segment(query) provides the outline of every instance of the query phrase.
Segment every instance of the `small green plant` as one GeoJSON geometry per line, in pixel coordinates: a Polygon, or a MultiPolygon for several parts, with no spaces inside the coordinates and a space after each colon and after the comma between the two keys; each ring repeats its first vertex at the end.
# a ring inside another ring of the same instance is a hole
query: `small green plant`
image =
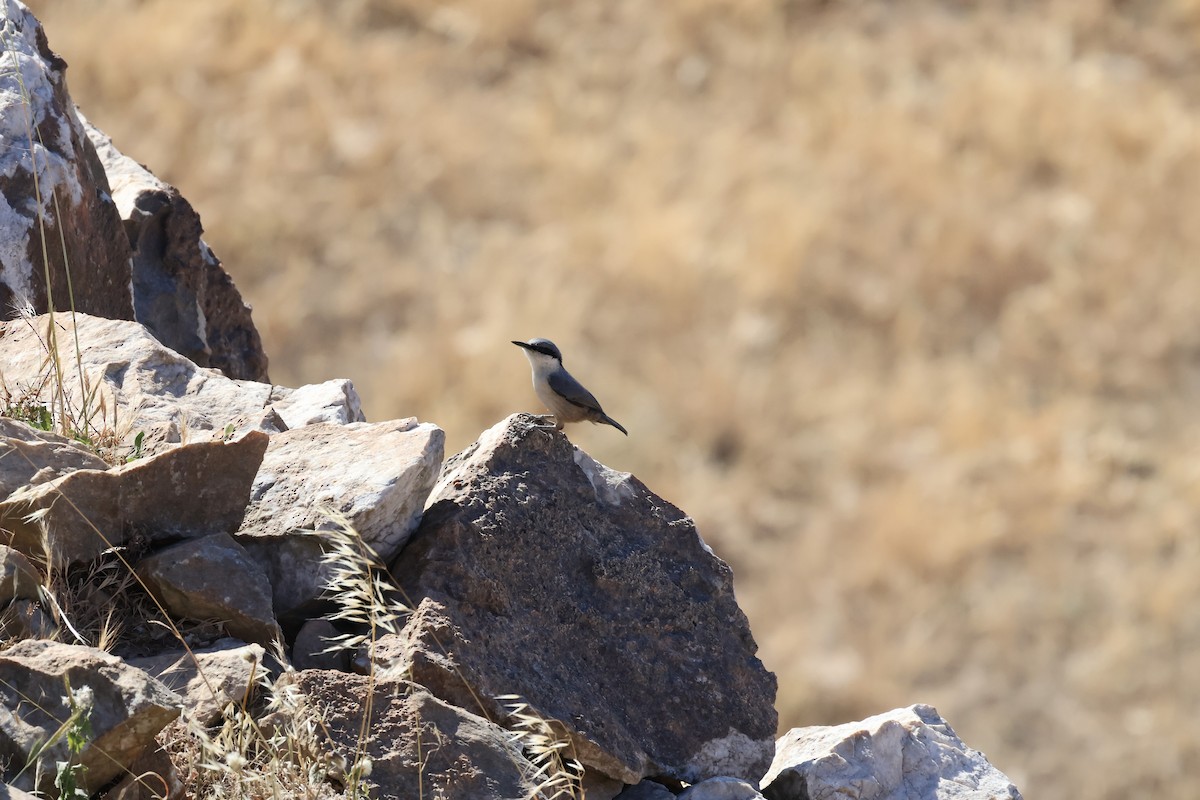
{"type": "Polygon", "coordinates": [[[16,777],[34,765],[35,772],[35,785],[41,785],[42,770],[41,757],[49,749],[65,738],[69,755],[67,760],[56,760],[54,785],[58,788],[61,798],[88,798],[88,793],[80,785],[86,775],[86,766],[77,760],[93,738],[90,719],[95,702],[92,688],[85,686],[73,691],[68,678],[64,677],[66,693],[64,699],[70,710],[68,717],[45,741],[33,749],[25,766],[16,777]]]}
{"type": "Polygon", "coordinates": [[[139,431],[134,440],[132,451],[126,458],[126,463],[132,462],[139,459],[143,456],[143,446],[145,434],[144,431],[139,431]]]}
{"type": "Polygon", "coordinates": [[[94,703],[94,696],[90,687],[82,687],[76,691],[71,690],[69,682],[64,678],[68,693],[67,700],[72,713],[65,724],[65,735],[71,758],[66,761],[56,761],[55,787],[60,790],[60,798],[89,797],[88,792],[79,785],[86,774],[86,766],[77,760],[92,738],[90,718],[94,703]]]}

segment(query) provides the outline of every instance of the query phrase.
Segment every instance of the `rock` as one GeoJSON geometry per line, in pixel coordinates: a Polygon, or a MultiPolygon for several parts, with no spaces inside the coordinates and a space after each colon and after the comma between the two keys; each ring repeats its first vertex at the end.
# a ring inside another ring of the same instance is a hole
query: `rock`
{"type": "Polygon", "coordinates": [[[542,718],[562,721],[582,764],[631,785],[648,776],[694,782],[721,775],[757,779],[770,763],[776,724],[774,676],[762,667],[746,619],[734,599],[731,570],[701,541],[692,520],[630,476],[609,470],[574,448],[562,434],[537,427],[531,415],[514,415],[483,434],[476,443],[447,462],[416,532],[392,569],[412,603],[433,600],[443,608],[453,636],[427,615],[413,615],[398,644],[424,654],[444,650],[443,667],[430,659],[421,668],[445,673],[434,682],[452,703],[471,693],[483,699],[518,694],[542,718]]]}
{"type": "Polygon", "coordinates": [[[627,787],[617,796],[616,800],[674,800],[675,795],[662,784],[649,780],[644,780],[636,784],[627,787]]]}
{"type": "Polygon", "coordinates": [[[217,533],[167,547],[141,560],[137,566],[137,572],[151,593],[158,598],[173,617],[197,620],[220,619],[229,634],[246,641],[268,646],[282,637],[273,612],[271,586],[266,576],[242,546],[226,533],[217,533]]]}
{"type": "Polygon", "coordinates": [[[0,800],[39,800],[39,798],[33,795],[11,786],[0,783],[0,800]]]}
{"type": "Polygon", "coordinates": [[[61,436],[36,429],[16,420],[0,417],[0,501],[19,488],[32,483],[43,483],[79,469],[107,469],[109,465],[96,454],[61,436]]]}
{"type": "Polygon", "coordinates": [[[440,428],[410,419],[378,423],[316,424],[272,436],[252,491],[252,498],[236,536],[263,566],[275,590],[275,606],[281,616],[310,607],[324,592],[334,568],[321,562],[322,540],[311,531],[333,527],[324,510],[331,509],[344,515],[362,539],[385,563],[397,553],[417,526],[426,499],[437,477],[443,454],[444,434],[440,428]]]}
{"type": "Polygon", "coordinates": [[[103,796],[103,800],[184,800],[186,795],[184,784],[169,755],[160,747],[151,748],[134,762],[126,776],[103,796]]]}
{"type": "Polygon", "coordinates": [[[328,650],[337,644],[335,640],[340,634],[339,630],[327,619],[310,619],[302,625],[296,637],[292,652],[292,665],[296,670],[318,669],[348,671],[350,663],[350,654],[346,649],[328,650]]]}
{"type": "Polygon", "coordinates": [[[34,787],[34,768],[16,775],[38,749],[71,715],[64,679],[80,700],[93,704],[90,716],[91,735],[78,760],[87,768],[83,788],[98,789],[124,772],[149,747],[153,747],[156,734],[179,714],[179,698],[156,680],[102,650],[42,640],[22,641],[0,654],[0,764],[4,764],[4,779],[24,791],[38,790],[53,795],[54,762],[69,760],[65,736],[41,751],[42,781],[34,787]]]}
{"type": "MultiPolygon", "coordinates": [[[[206,438],[225,438],[227,426],[233,425],[235,435],[259,427],[267,407],[290,392],[265,383],[231,380],[216,370],[202,368],[161,344],[139,323],[76,314],[73,320],[63,314],[56,317],[56,352],[61,363],[75,365],[77,355],[86,386],[81,386],[73,368],[64,383],[68,406],[81,416],[85,397],[98,390],[96,398],[89,404],[92,419],[83,425],[94,440],[104,432],[119,435],[130,449],[137,434],[143,434],[144,453],[154,454],[186,440],[194,442],[206,438]],[[102,401],[106,412],[102,416],[97,410],[102,401]]],[[[0,324],[0,368],[11,391],[43,386],[42,396],[47,397],[52,386],[47,384],[46,350],[49,345],[48,317],[0,324]]]]}
{"type": "Polygon", "coordinates": [[[333,379],[320,384],[305,385],[294,390],[276,402],[273,407],[285,423],[288,430],[321,423],[329,423],[340,425],[366,421],[361,406],[361,401],[352,383],[344,379],[333,379]]]}
{"type": "Polygon", "coordinates": [[[0,59],[0,138],[6,145],[0,149],[0,290],[0,314],[10,320],[27,303],[39,312],[50,309],[49,294],[57,311],[72,308],[67,279],[68,265],[75,308],[90,314],[132,320],[130,249],[102,167],[77,115],[65,83],[66,63],[50,49],[44,30],[28,9],[14,0],[3,0],[5,39],[0,59]],[[44,277],[48,268],[50,276],[50,293],[44,277]]]}
{"type": "Polygon", "coordinates": [[[763,795],[759,793],[755,785],[743,780],[727,777],[716,777],[701,782],[690,787],[678,795],[678,800],[764,800],[763,795]]]}
{"type": "Polygon", "coordinates": [[[102,164],[132,252],[132,281],[135,316],[160,342],[200,366],[217,368],[230,378],[266,382],[268,361],[247,305],[219,261],[201,237],[202,227],[198,214],[176,188],[158,179],[149,170],[121,153],[106,135],[78,114],[102,164]]]}
{"type": "Polygon", "coordinates": [[[127,659],[128,663],[154,677],[181,696],[190,716],[204,725],[211,725],[220,720],[223,709],[230,703],[242,703],[252,698],[253,678],[261,674],[264,648],[257,644],[250,644],[234,639],[223,639],[210,647],[193,651],[193,655],[181,650],[150,657],[127,659]]]}
{"type": "Polygon", "coordinates": [[[0,639],[48,639],[55,638],[58,632],[58,627],[51,618],[36,601],[27,599],[18,599],[11,602],[0,614],[0,639]]]}
{"type": "Polygon", "coordinates": [[[612,800],[622,793],[624,785],[621,781],[594,770],[590,771],[585,771],[581,784],[582,796],[588,800],[612,800]]]}
{"type": "Polygon", "coordinates": [[[211,441],[188,444],[105,471],[79,470],[50,482],[20,489],[0,504],[0,525],[12,534],[11,546],[28,555],[43,559],[47,544],[57,562],[67,565],[89,562],[106,549],[134,540],[149,543],[235,531],[241,521],[255,474],[267,445],[267,434],[252,431],[234,442],[211,441]]]}
{"type": "Polygon", "coordinates": [[[0,545],[0,605],[9,600],[20,598],[37,601],[42,577],[23,554],[5,545],[0,545]]]}
{"type": "MultiPolygon", "coordinates": [[[[130,450],[138,433],[143,435],[143,452],[150,456],[185,441],[236,438],[251,430],[281,431],[315,417],[328,421],[362,417],[357,395],[348,381],[334,381],[295,390],[266,383],[230,379],[217,370],[202,368],[161,344],[141,324],[76,314],[73,320],[60,314],[55,320],[57,351],[61,363],[74,365],[76,333],[81,347],[77,357],[87,385],[82,388],[73,368],[64,385],[68,406],[81,416],[85,395],[99,394],[90,403],[91,421],[85,426],[93,439],[115,435],[130,450]],[[288,424],[275,405],[292,421],[288,424]]],[[[48,317],[0,323],[0,371],[10,392],[29,392],[48,405],[51,387],[47,382],[48,317]]]]}
{"type": "Polygon", "coordinates": [[[793,728],[778,739],[775,759],[762,781],[764,795],[770,800],[817,800],[824,798],[858,800],[1021,800],[1020,791],[979,752],[967,747],[934,708],[926,705],[915,705],[844,725],[793,728]]]}
{"type": "Polygon", "coordinates": [[[450,800],[517,799],[534,796],[534,787],[526,778],[531,768],[506,731],[486,719],[440,701],[428,693],[399,681],[373,683],[368,677],[339,672],[311,670],[286,675],[280,682],[285,691],[295,687],[309,707],[324,710],[324,721],[318,731],[325,744],[352,766],[364,746],[359,742],[364,708],[371,708],[370,737],[364,748],[372,761],[370,773],[364,781],[372,797],[414,798],[421,796],[450,800]],[[370,705],[364,702],[373,685],[370,705]]]}

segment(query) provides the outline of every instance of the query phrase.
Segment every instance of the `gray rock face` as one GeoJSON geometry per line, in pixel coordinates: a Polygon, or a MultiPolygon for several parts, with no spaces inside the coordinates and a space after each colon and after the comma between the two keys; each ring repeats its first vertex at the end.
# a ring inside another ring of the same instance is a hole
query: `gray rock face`
{"type": "Polygon", "coordinates": [[[329,650],[337,644],[335,640],[339,635],[339,631],[328,619],[310,619],[302,625],[296,636],[292,651],[292,665],[296,670],[319,669],[348,671],[350,663],[350,653],[343,649],[329,650]]]}
{"type": "Polygon", "coordinates": [[[128,659],[129,664],[146,672],[180,695],[191,716],[202,724],[211,725],[220,720],[223,709],[230,703],[240,703],[245,699],[250,699],[251,680],[264,655],[264,648],[257,644],[249,644],[233,639],[224,639],[207,648],[193,651],[194,659],[185,651],[175,651],[145,658],[128,659]]]}
{"type": "Polygon", "coordinates": [[[273,613],[271,586],[266,576],[242,546],[224,532],[177,543],[139,561],[137,571],[148,587],[174,617],[198,620],[213,619],[221,620],[229,634],[243,640],[268,646],[282,637],[273,613]]]}
{"type": "Polygon", "coordinates": [[[483,434],[475,444],[446,463],[418,530],[392,569],[414,604],[428,598],[441,605],[458,637],[436,638],[435,626],[415,615],[404,637],[426,653],[443,649],[457,668],[440,682],[446,688],[465,680],[478,698],[519,695],[543,718],[562,721],[582,764],[630,784],[652,775],[692,782],[723,775],[757,780],[770,763],[776,724],[774,676],[762,667],[746,620],[734,599],[731,570],[702,542],[691,520],[633,478],[607,469],[576,450],[562,434],[535,427],[530,415],[514,415],[483,434]]]}
{"type": "Polygon", "coordinates": [[[267,360],[259,335],[251,319],[251,311],[214,254],[201,238],[202,228],[199,215],[174,187],[160,180],[141,165],[119,152],[110,138],[82,118],[83,125],[103,167],[132,252],[132,279],[135,316],[159,341],[200,366],[217,368],[230,378],[267,382],[267,360]]]}
{"type": "Polygon", "coordinates": [[[50,50],[44,30],[28,9],[14,0],[3,0],[4,46],[0,59],[0,138],[5,144],[0,153],[0,315],[11,319],[15,307],[28,302],[40,313],[50,308],[49,293],[57,310],[71,308],[66,279],[68,266],[77,310],[104,316],[132,320],[130,250],[101,165],[76,113],[65,83],[65,62],[50,50]],[[47,265],[50,273],[50,293],[44,277],[47,265]]]}
{"type": "Polygon", "coordinates": [[[703,781],[690,787],[678,795],[678,800],[763,800],[763,795],[759,793],[754,785],[746,781],[734,778],[724,777],[718,777],[703,781]]]}
{"type": "MultiPolygon", "coordinates": [[[[114,429],[130,447],[136,434],[144,433],[144,450],[149,455],[181,442],[223,437],[227,426],[233,425],[235,434],[260,427],[267,406],[289,393],[269,384],[231,380],[216,370],[202,368],[159,343],[141,324],[77,314],[73,319],[61,314],[56,317],[58,357],[63,364],[76,365],[76,336],[81,347],[77,357],[88,387],[81,387],[73,368],[64,385],[71,409],[83,409],[85,394],[98,387],[107,411],[106,417],[92,419],[90,427],[114,429]]],[[[0,368],[10,389],[45,385],[49,318],[42,316],[31,321],[17,320],[0,324],[0,368]]]]}
{"type": "Polygon", "coordinates": [[[674,800],[675,795],[661,784],[648,780],[644,780],[636,784],[627,787],[617,796],[616,800],[674,800]]]}
{"type": "Polygon", "coordinates": [[[46,639],[57,638],[58,629],[52,618],[35,600],[25,599],[15,599],[0,612],[0,638],[9,639],[46,639]]]}
{"type": "Polygon", "coordinates": [[[14,787],[0,783],[0,800],[40,800],[36,796],[23,791],[14,787]]]}
{"type": "Polygon", "coordinates": [[[15,777],[40,744],[46,741],[72,713],[65,698],[64,679],[68,679],[73,690],[89,698],[93,704],[90,720],[93,737],[79,757],[87,768],[85,788],[97,789],[115,778],[153,743],[155,735],[179,714],[179,698],[154,679],[102,650],[41,640],[20,642],[0,654],[0,761],[4,766],[4,779],[22,790],[40,790],[54,797],[53,782],[56,760],[69,760],[65,737],[41,752],[44,777],[41,786],[33,786],[33,768],[15,777]]]}
{"type": "Polygon", "coordinates": [[[0,417],[0,501],[22,486],[33,483],[43,483],[79,469],[107,469],[108,465],[102,458],[61,436],[36,429],[15,420],[0,417]]]}
{"type": "Polygon", "coordinates": [[[345,379],[334,379],[318,384],[311,384],[289,391],[272,406],[286,425],[286,430],[322,423],[330,423],[340,425],[366,421],[361,406],[361,401],[352,383],[345,379]]]}
{"type": "Polygon", "coordinates": [[[241,521],[255,475],[267,445],[267,434],[253,431],[232,442],[210,441],[185,445],[105,471],[81,470],[50,482],[20,489],[0,504],[0,526],[12,533],[11,546],[26,554],[44,558],[46,545],[61,564],[87,563],[109,547],[137,539],[150,543],[234,531],[241,521]]]}
{"type": "Polygon", "coordinates": [[[8,546],[0,545],[0,605],[14,599],[21,598],[35,601],[38,597],[38,589],[41,583],[41,576],[24,555],[8,546]]]}
{"type": "MultiPolygon", "coordinates": [[[[421,795],[449,800],[522,800],[533,795],[534,785],[527,780],[530,768],[506,731],[487,720],[434,698],[428,693],[397,681],[374,684],[370,730],[372,735],[365,748],[373,763],[367,782],[373,797],[415,798],[421,795]]],[[[310,706],[327,710],[321,730],[327,746],[353,764],[356,759],[366,697],[372,686],[367,677],[331,671],[310,670],[285,676],[283,682],[297,688],[310,706]]]]}
{"type": "Polygon", "coordinates": [[[967,747],[934,708],[926,705],[915,705],[844,725],[794,728],[778,739],[776,757],[762,782],[764,795],[770,800],[969,800],[1021,800],[1020,791],[979,752],[967,747]]]}
{"type": "MultiPolygon", "coordinates": [[[[360,403],[349,381],[337,381],[296,389],[228,378],[217,370],[203,368],[166,347],[138,323],[75,314],[74,321],[66,314],[55,317],[57,351],[63,364],[76,364],[76,333],[80,345],[79,362],[87,384],[85,393],[73,369],[64,384],[70,408],[82,409],[84,396],[97,387],[107,413],[103,419],[95,415],[88,430],[110,428],[130,448],[139,432],[144,435],[144,453],[153,454],[177,444],[240,435],[251,430],[281,431],[313,420],[336,421],[362,418],[360,403]]],[[[19,320],[0,323],[0,373],[12,392],[43,386],[42,399],[48,402],[46,354],[49,319],[43,316],[29,321],[19,320]]],[[[97,408],[99,401],[93,398],[91,408],[97,408]]]]}
{"type": "Polygon", "coordinates": [[[268,573],[275,588],[275,605],[281,616],[311,603],[322,595],[332,569],[321,563],[322,543],[311,531],[331,527],[324,508],[343,513],[364,541],[386,562],[397,553],[417,526],[425,500],[437,477],[443,454],[444,434],[438,427],[408,419],[378,423],[316,424],[272,436],[252,491],[252,498],[237,536],[268,573]]]}

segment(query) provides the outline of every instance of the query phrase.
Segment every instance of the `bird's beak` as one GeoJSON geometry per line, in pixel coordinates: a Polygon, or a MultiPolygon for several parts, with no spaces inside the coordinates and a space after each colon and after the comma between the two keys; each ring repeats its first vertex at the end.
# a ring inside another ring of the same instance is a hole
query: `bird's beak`
{"type": "Polygon", "coordinates": [[[512,340],[513,344],[527,350],[533,349],[526,343],[521,341],[516,340],[512,340]]]}

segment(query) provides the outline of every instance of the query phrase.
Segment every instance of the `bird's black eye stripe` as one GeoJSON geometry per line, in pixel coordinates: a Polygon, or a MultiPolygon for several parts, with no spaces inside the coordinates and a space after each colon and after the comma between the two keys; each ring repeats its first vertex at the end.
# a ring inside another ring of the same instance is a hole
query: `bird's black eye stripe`
{"type": "Polygon", "coordinates": [[[551,349],[545,346],[538,345],[531,348],[542,354],[552,357],[556,356],[551,349]]]}

